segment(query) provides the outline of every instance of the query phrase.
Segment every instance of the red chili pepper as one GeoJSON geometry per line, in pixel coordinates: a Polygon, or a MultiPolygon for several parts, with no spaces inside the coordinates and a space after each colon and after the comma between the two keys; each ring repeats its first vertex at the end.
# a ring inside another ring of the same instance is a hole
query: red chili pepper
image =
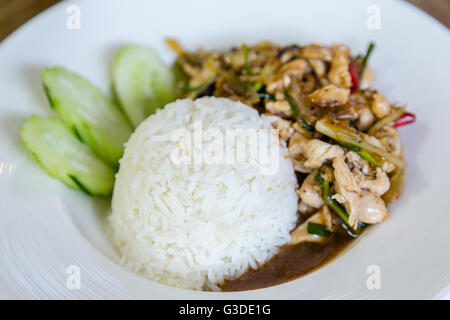
{"type": "Polygon", "coordinates": [[[359,88],[359,78],[356,66],[357,65],[353,62],[352,61],[349,65],[348,69],[351,76],[352,85],[351,90],[353,92],[358,90],[359,88]]]}
{"type": "Polygon", "coordinates": [[[395,121],[393,127],[396,128],[409,124],[415,122],[416,118],[415,114],[407,112],[405,112],[402,116],[395,121]]]}

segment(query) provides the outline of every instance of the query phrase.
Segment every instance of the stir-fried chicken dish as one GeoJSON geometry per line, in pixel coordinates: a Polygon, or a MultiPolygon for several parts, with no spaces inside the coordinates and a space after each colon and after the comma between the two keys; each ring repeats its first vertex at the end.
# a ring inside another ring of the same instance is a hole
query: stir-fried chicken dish
{"type": "Polygon", "coordinates": [[[415,120],[415,116],[405,111],[405,106],[391,104],[382,93],[371,87],[373,74],[367,63],[374,47],[372,42],[365,54],[353,56],[348,46],[341,44],[326,46],[316,44],[280,46],[269,42],[262,42],[252,46],[242,45],[224,53],[200,50],[188,53],[175,40],[167,40],[168,45],[178,54],[174,67],[178,76],[178,95],[195,99],[205,95],[229,98],[240,101],[256,109],[260,112],[274,117],[273,127],[279,130],[280,138],[287,142],[288,152],[299,180],[298,227],[292,231],[290,245],[315,242],[325,245],[333,241],[333,234],[344,231],[351,237],[355,237],[368,225],[383,222],[389,215],[387,205],[399,197],[405,168],[398,128],[415,120]]]}

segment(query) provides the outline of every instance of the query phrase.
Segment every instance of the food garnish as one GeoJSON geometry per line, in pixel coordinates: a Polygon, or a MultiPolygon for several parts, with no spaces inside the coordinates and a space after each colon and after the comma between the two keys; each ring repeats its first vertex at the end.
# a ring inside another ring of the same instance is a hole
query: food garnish
{"type": "Polygon", "coordinates": [[[174,99],[174,91],[175,85],[172,70],[163,62],[154,49],[147,47],[131,45],[123,48],[119,51],[114,60],[113,69],[113,78],[114,90],[120,105],[133,126],[136,127],[151,114],[155,113],[157,109],[162,108],[174,99]]]}
{"type": "Polygon", "coordinates": [[[132,132],[130,125],[124,118],[120,110],[111,99],[106,96],[86,79],[75,73],[61,67],[45,68],[42,74],[42,81],[51,107],[68,127],[72,129],[80,140],[90,146],[93,152],[101,158],[109,163],[112,167],[117,168],[119,159],[123,156],[123,145],[128,139],[132,132]]]}
{"type": "Polygon", "coordinates": [[[331,231],[327,229],[324,225],[318,223],[310,222],[309,221],[307,228],[308,233],[314,235],[315,235],[323,237],[327,237],[331,235],[332,233],[331,231]]]}
{"type": "Polygon", "coordinates": [[[89,195],[104,196],[109,196],[112,191],[114,183],[114,171],[108,164],[101,160],[92,152],[90,148],[79,140],[72,130],[68,127],[59,119],[52,117],[41,117],[34,115],[24,122],[20,129],[20,133],[24,144],[35,160],[48,174],[62,181],[69,187],[83,191],[89,195]]]}

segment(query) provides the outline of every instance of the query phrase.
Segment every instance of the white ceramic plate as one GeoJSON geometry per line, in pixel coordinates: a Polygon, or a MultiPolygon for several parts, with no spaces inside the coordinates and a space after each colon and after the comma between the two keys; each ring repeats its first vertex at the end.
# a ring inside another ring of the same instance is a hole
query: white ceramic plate
{"type": "Polygon", "coordinates": [[[33,19],[0,44],[0,123],[2,141],[0,145],[0,298],[185,298],[196,299],[239,298],[251,299],[310,298],[421,298],[444,297],[450,277],[450,183],[449,159],[450,117],[448,82],[450,39],[448,30],[414,7],[400,1],[306,1],[270,0],[249,1],[235,0],[213,1],[105,1],[63,1],[33,19]],[[235,293],[206,293],[171,288],[130,273],[117,264],[117,256],[103,233],[102,222],[107,214],[109,204],[68,189],[60,182],[47,176],[32,160],[22,145],[19,136],[19,125],[33,113],[43,115],[51,113],[40,83],[40,72],[45,66],[63,65],[84,75],[105,90],[109,91],[111,59],[121,45],[133,43],[147,44],[156,48],[168,63],[174,58],[162,41],[167,36],[177,37],[189,50],[199,47],[224,49],[243,42],[252,43],[265,39],[280,43],[341,42],[349,44],[354,52],[363,52],[370,40],[376,41],[377,47],[370,62],[376,74],[375,87],[381,90],[392,101],[406,102],[419,119],[415,125],[401,129],[408,167],[406,188],[400,201],[391,207],[391,216],[385,223],[371,228],[347,250],[336,259],[314,273],[294,281],[266,289],[235,293]],[[67,267],[77,265],[81,272],[81,289],[67,289],[67,267]],[[369,275],[366,270],[373,265],[378,266],[381,273],[381,289],[369,290],[366,284],[369,275]],[[71,4],[81,9],[81,29],[67,29],[68,9],[71,4]],[[377,9],[380,14],[380,29],[367,28],[367,19],[376,19],[377,9]]]}

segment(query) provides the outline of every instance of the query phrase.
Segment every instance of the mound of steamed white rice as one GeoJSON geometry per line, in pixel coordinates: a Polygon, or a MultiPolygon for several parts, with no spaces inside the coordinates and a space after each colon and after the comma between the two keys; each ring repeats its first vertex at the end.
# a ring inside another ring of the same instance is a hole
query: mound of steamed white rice
{"type": "Polygon", "coordinates": [[[127,268],[148,278],[168,285],[195,290],[218,290],[217,285],[227,279],[237,278],[250,268],[255,269],[276,254],[278,247],[288,242],[297,218],[297,183],[291,161],[285,157],[286,146],[277,142],[275,147],[279,149],[279,168],[275,174],[261,174],[261,164],[175,164],[170,156],[178,142],[171,139],[173,131],[182,128],[194,132],[194,121],[201,120],[203,129],[214,128],[223,131],[230,128],[271,129],[270,118],[258,115],[257,111],[241,103],[222,98],[202,98],[194,101],[188,99],[175,101],[150,117],[140,125],[127,143],[116,180],[108,226],[113,243],[119,250],[124,264],[127,268]]]}

